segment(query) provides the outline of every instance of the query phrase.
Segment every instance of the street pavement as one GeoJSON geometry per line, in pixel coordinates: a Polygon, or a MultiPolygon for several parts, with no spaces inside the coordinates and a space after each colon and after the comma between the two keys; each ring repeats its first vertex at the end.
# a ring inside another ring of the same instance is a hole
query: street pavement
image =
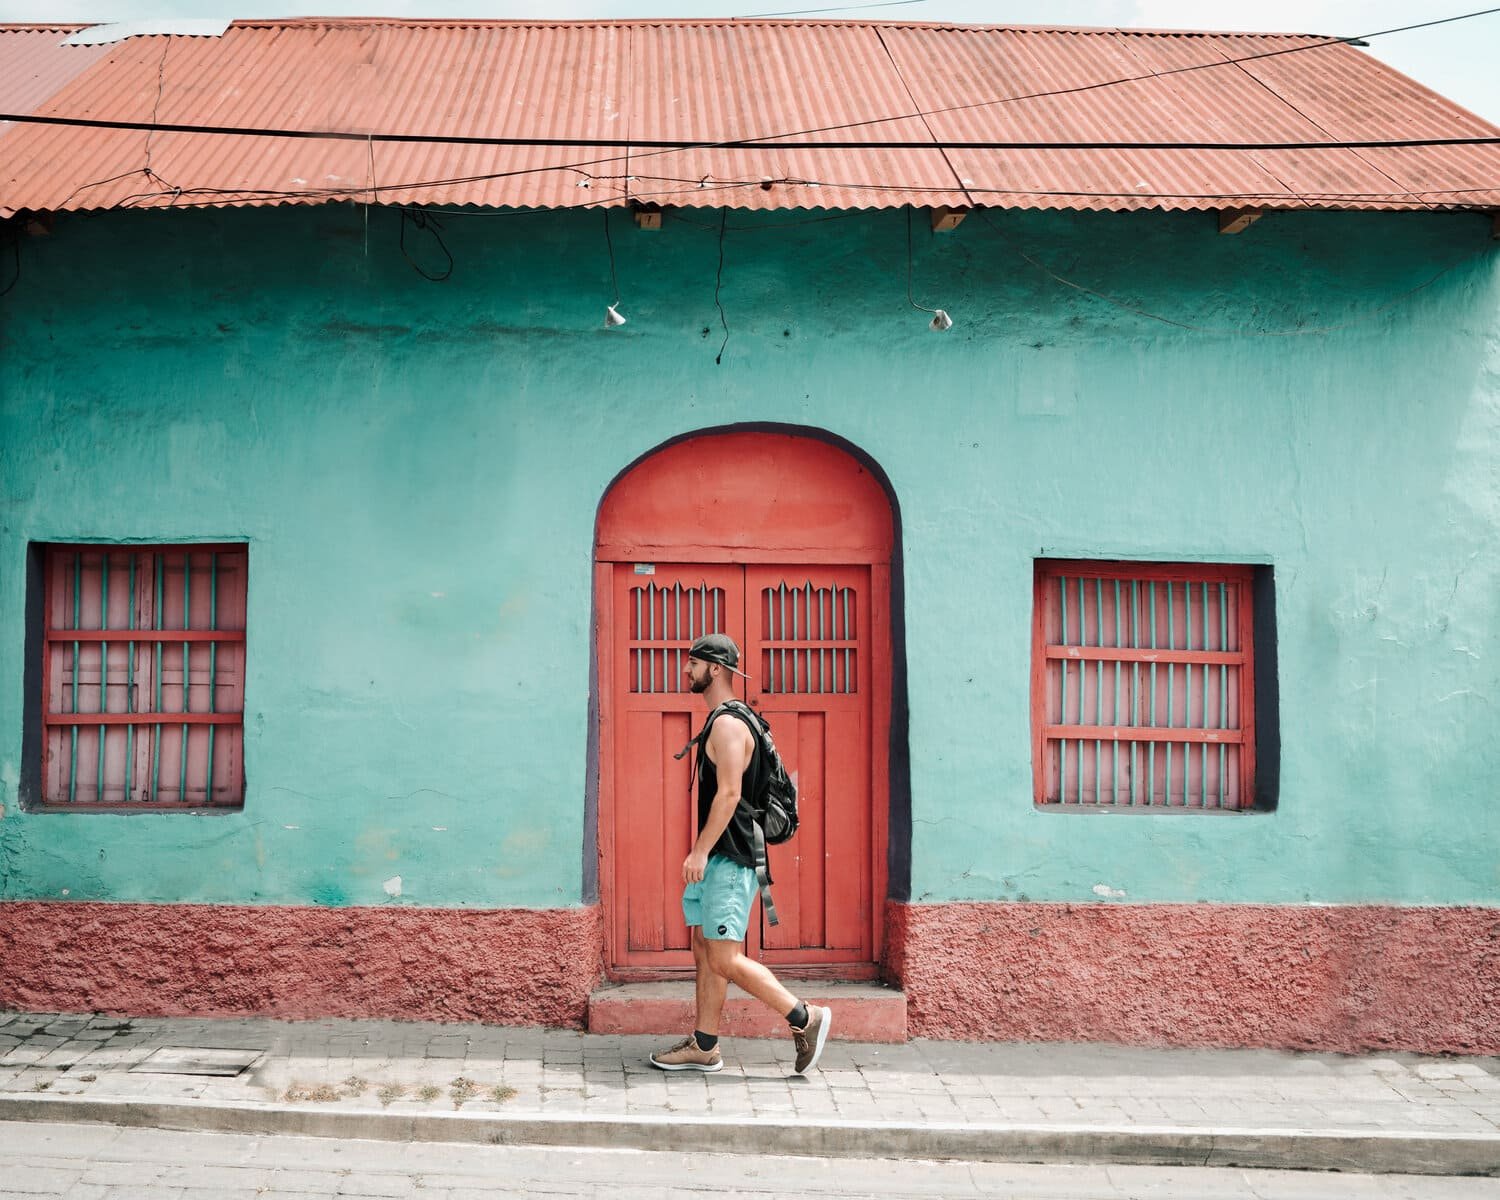
{"type": "Polygon", "coordinates": [[[0,1013],[0,1122],[60,1122],[380,1141],[550,1146],[697,1154],[730,1152],[835,1159],[1332,1169],[1359,1174],[1500,1175],[1500,1060],[1386,1055],[1356,1056],[1213,1050],[1153,1050],[1101,1045],[1029,1045],[920,1041],[888,1046],[830,1041],[819,1069],[806,1078],[790,1075],[791,1039],[724,1042],[726,1069],[715,1075],[658,1072],[646,1057],[666,1039],[591,1035],[565,1030],[371,1021],[210,1020],[0,1013]]]}
{"type": "Polygon", "coordinates": [[[1075,1200],[1491,1200],[1500,1197],[1500,1180],[1219,1168],[892,1161],[564,1148],[500,1147],[130,1129],[96,1125],[0,1123],[0,1200],[357,1200],[364,1196],[408,1200],[488,1200],[495,1197],[541,1197],[586,1200],[761,1200],[776,1197],[876,1198],[1075,1200]]]}

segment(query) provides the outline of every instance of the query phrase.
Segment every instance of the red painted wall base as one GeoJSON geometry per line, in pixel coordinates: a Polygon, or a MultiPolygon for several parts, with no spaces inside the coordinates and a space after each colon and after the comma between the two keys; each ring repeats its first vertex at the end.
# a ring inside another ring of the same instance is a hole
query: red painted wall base
{"type": "Polygon", "coordinates": [[[1500,909],[1441,908],[989,903],[890,905],[887,909],[888,966],[907,992],[909,1025],[912,1036],[1003,1041],[1098,1041],[1145,1045],[1297,1048],[1351,1052],[1374,1049],[1500,1054],[1500,909]]]}
{"type": "Polygon", "coordinates": [[[361,1017],[582,1027],[590,991],[601,975],[603,928],[600,909],[502,910],[185,905],[19,902],[0,905],[0,1008],[175,1016],[361,1017]]]}
{"type": "MultiPolygon", "coordinates": [[[[1354,1051],[1380,1049],[1500,1054],[1500,909],[988,903],[887,906],[888,975],[904,988],[911,1036],[1006,1041],[1104,1041],[1143,1045],[1266,1047],[1354,1051]]],[[[180,905],[17,902],[0,904],[0,1008],[144,1015],[362,1017],[584,1027],[590,991],[601,977],[603,925],[601,909],[497,910],[180,905]]]]}

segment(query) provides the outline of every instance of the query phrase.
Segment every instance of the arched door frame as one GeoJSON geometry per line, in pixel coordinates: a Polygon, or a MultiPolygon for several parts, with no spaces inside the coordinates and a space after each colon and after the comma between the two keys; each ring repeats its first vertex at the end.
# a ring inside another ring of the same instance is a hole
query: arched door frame
{"type": "MultiPolygon", "coordinates": [[[[607,913],[612,900],[614,760],[608,678],[613,655],[612,573],[618,561],[777,563],[792,558],[803,562],[862,562],[871,569],[872,600],[882,608],[877,623],[880,658],[887,666],[877,681],[872,699],[872,838],[870,871],[874,904],[872,938],[876,963],[883,961],[886,901],[907,899],[910,876],[910,804],[900,514],[898,502],[884,470],[860,448],[829,432],[809,427],[766,423],[745,423],[687,431],[648,450],[619,471],[602,494],[595,517],[593,647],[590,665],[590,772],[585,817],[584,876],[587,899],[604,901],[607,913]],[[676,537],[664,544],[641,539],[626,543],[606,540],[605,515],[615,489],[641,466],[681,443],[733,434],[769,434],[817,441],[851,459],[879,489],[889,514],[889,540],[884,552],[851,558],[846,547],[705,544],[676,537]]],[[[606,923],[606,966],[617,961],[613,920],[606,923]]]]}

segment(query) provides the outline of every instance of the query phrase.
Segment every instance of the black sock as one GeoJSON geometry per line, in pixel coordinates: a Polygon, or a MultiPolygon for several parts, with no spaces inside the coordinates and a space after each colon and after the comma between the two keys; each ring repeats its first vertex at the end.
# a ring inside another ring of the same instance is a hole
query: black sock
{"type": "Polygon", "coordinates": [[[809,1013],[805,1003],[799,1000],[786,1017],[789,1026],[799,1030],[805,1028],[809,1021],[809,1013]]]}
{"type": "Polygon", "coordinates": [[[696,1043],[699,1049],[704,1052],[708,1052],[714,1049],[719,1040],[717,1035],[710,1035],[701,1031],[695,1030],[693,1035],[696,1043]]]}

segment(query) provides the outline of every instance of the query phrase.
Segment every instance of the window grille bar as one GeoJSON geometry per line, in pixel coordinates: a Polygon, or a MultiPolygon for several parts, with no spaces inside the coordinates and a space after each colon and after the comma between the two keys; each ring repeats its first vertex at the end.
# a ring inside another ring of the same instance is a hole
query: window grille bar
{"type": "MultiPolygon", "coordinates": [[[[1149,597],[1150,632],[1150,645],[1152,649],[1157,649],[1157,619],[1156,580],[1151,580],[1148,585],[1149,597]]],[[[1150,702],[1149,725],[1157,724],[1157,665],[1153,661],[1149,672],[1150,702]]],[[[1147,751],[1148,762],[1147,767],[1148,780],[1147,799],[1148,806],[1155,804],[1155,744],[1151,743],[1147,751]]]]}
{"type": "MultiPolygon", "coordinates": [[[[842,611],[842,639],[847,641],[852,639],[853,635],[850,625],[850,614],[849,610],[850,596],[850,588],[838,589],[842,611]]],[[[843,691],[847,693],[853,690],[851,682],[851,651],[847,648],[843,650],[844,665],[843,691]]]]}
{"type": "MultiPolygon", "coordinates": [[[[679,593],[679,585],[675,584],[670,588],[661,588],[662,608],[663,642],[674,642],[680,637],[679,626],[674,617],[674,597],[679,593]]],[[[681,690],[679,677],[674,675],[671,669],[675,655],[675,647],[667,646],[662,649],[661,657],[663,680],[662,691],[667,692],[677,692],[681,690]]]]}
{"type": "MultiPolygon", "coordinates": [[[[1139,581],[1133,578],[1130,582],[1130,602],[1131,644],[1136,647],[1140,646],[1139,623],[1139,581]]],[[[1140,719],[1140,665],[1138,661],[1132,665],[1131,711],[1131,726],[1138,726],[1140,719]]],[[[1139,779],[1138,745],[1132,741],[1130,748],[1130,769],[1131,775],[1129,795],[1129,801],[1132,806],[1136,805],[1139,779]]]]}
{"type": "Polygon", "coordinates": [[[820,693],[827,693],[829,689],[827,677],[827,649],[821,644],[829,640],[827,600],[830,589],[818,589],[817,596],[818,626],[818,676],[820,693]]]}
{"type": "MultiPolygon", "coordinates": [[[[784,580],[776,589],[778,641],[784,641],[787,634],[787,590],[784,580]]],[[[778,650],[779,662],[779,691],[788,692],[786,648],[778,650]]]]}
{"type": "MultiPolygon", "coordinates": [[[[75,630],[81,626],[81,587],[82,555],[79,551],[73,557],[73,588],[72,625],[75,630]]],[[[69,804],[75,802],[78,758],[78,731],[76,725],[71,732],[71,750],[68,795],[69,804]]],[[[77,714],[80,664],[80,643],[75,640],[73,644],[71,697],[72,712],[77,714]]]]}
{"type": "MultiPolygon", "coordinates": [[[[1227,650],[1229,641],[1228,632],[1228,615],[1227,586],[1221,582],[1218,587],[1220,616],[1220,650],[1227,650]]],[[[1228,723],[1227,698],[1227,666],[1220,664],[1219,691],[1220,708],[1219,725],[1224,728],[1228,723]]],[[[1224,748],[1220,746],[1218,754],[1219,791],[1222,808],[1228,797],[1227,793],[1226,756],[1224,748]]]]}
{"type": "MultiPolygon", "coordinates": [[[[1061,577],[1059,581],[1060,617],[1060,641],[1065,647],[1068,643],[1068,630],[1067,577],[1061,577]]],[[[1059,756],[1059,778],[1058,795],[1059,801],[1065,802],[1067,794],[1066,783],[1068,739],[1064,736],[1060,739],[1059,756]]],[[[1067,700],[1068,662],[1064,659],[1061,664],[1061,673],[1059,720],[1066,720],[1067,700]]]]}
{"type": "MultiPolygon", "coordinates": [[[[154,626],[157,631],[163,630],[165,586],[165,556],[157,553],[153,556],[154,572],[154,626]]],[[[154,727],[150,799],[153,803],[159,800],[162,724],[158,721],[154,727]]],[[[154,644],[155,661],[153,711],[160,713],[162,709],[162,686],[163,642],[159,637],[154,644]]]]}
{"type": "Polygon", "coordinates": [[[51,714],[46,722],[50,727],[80,727],[92,725],[119,727],[160,725],[165,723],[182,724],[186,726],[211,725],[234,725],[240,723],[240,713],[209,713],[205,712],[175,713],[168,714],[92,713],[68,714],[51,714]],[[161,722],[162,715],[170,715],[175,719],[170,722],[161,722]]]}
{"type": "Polygon", "coordinates": [[[1066,646],[1055,644],[1044,647],[1045,657],[1049,659],[1064,659],[1082,663],[1105,662],[1154,662],[1164,665],[1171,663],[1180,666],[1194,665],[1201,666],[1238,665],[1245,659],[1242,653],[1233,650],[1225,651],[1214,649],[1172,650],[1143,648],[1137,652],[1125,647],[1066,646]]]}
{"type": "MultiPolygon", "coordinates": [[[[128,596],[128,610],[127,621],[129,630],[134,633],[138,621],[137,570],[138,556],[132,553],[129,557],[128,596]]],[[[133,793],[134,785],[135,724],[126,725],[126,749],[124,791],[123,798],[128,801],[133,793]]],[[[137,642],[132,638],[127,645],[126,711],[133,714],[136,710],[135,695],[135,663],[137,642]]]]}
{"type": "MultiPolygon", "coordinates": [[[[1166,621],[1166,635],[1167,643],[1170,648],[1175,648],[1175,639],[1173,629],[1173,584],[1168,580],[1167,586],[1166,621]]],[[[1172,802],[1172,761],[1171,744],[1165,747],[1164,801],[1169,807],[1172,802]]],[[[1174,665],[1169,661],[1168,665],[1167,702],[1167,727],[1173,727],[1173,697],[1175,693],[1174,665]]]]}
{"type": "MultiPolygon", "coordinates": [[[[205,802],[211,802],[213,797],[215,734],[215,725],[209,724],[207,732],[207,760],[205,790],[205,802]]],[[[210,608],[209,625],[211,631],[217,626],[218,553],[210,552],[210,608]]],[[[217,644],[210,642],[209,647],[209,684],[208,697],[210,714],[216,712],[216,658],[217,644]]]]}
{"type": "MultiPolygon", "coordinates": [[[[1111,783],[1112,803],[1119,803],[1119,749],[1117,741],[1112,747],[1112,770],[1111,783]]],[[[1120,643],[1120,583],[1118,579],[1114,581],[1114,640],[1117,648],[1120,643]]],[[[1118,725],[1121,719],[1120,688],[1120,666],[1117,660],[1114,665],[1114,705],[1113,720],[1118,725]]]]}
{"type": "MultiPolygon", "coordinates": [[[[180,803],[186,804],[188,753],[188,726],[184,723],[181,728],[180,767],[178,795],[180,803]]],[[[186,552],[183,556],[183,630],[187,630],[190,624],[191,584],[191,554],[186,552]]],[[[191,709],[190,694],[189,645],[185,640],[182,644],[182,713],[188,713],[191,709]]]]}
{"type": "MultiPolygon", "coordinates": [[[[1102,647],[1104,642],[1103,606],[1103,579],[1095,578],[1094,583],[1094,609],[1096,646],[1102,647]]],[[[1096,665],[1094,704],[1095,725],[1104,724],[1102,708],[1104,698],[1103,663],[1100,659],[1096,665]]],[[[1094,804],[1102,803],[1102,744],[1098,739],[1093,742],[1094,756],[1094,804]]]]}
{"type": "MultiPolygon", "coordinates": [[[[106,549],[101,555],[100,576],[100,631],[107,631],[109,627],[109,578],[111,566],[111,555],[106,549]]],[[[102,803],[104,798],[105,774],[106,726],[100,724],[98,731],[96,762],[96,802],[102,803]]],[[[100,691],[99,710],[101,714],[108,712],[108,690],[109,640],[101,638],[99,667],[100,675],[100,691]]]]}
{"type": "MultiPolygon", "coordinates": [[[[817,618],[821,623],[824,642],[831,642],[834,631],[834,591],[830,588],[823,588],[817,595],[817,618]]],[[[817,678],[823,691],[834,691],[832,680],[832,669],[835,651],[818,650],[817,655],[817,678]]]]}
{"type": "MultiPolygon", "coordinates": [[[[1205,580],[1200,586],[1201,604],[1202,649],[1208,650],[1208,632],[1209,617],[1208,584],[1205,580]]],[[[1205,664],[1201,670],[1202,698],[1200,723],[1204,728],[1208,728],[1209,708],[1209,668],[1205,664]]],[[[1206,742],[1200,752],[1200,807],[1207,807],[1208,756],[1206,742]]]]}
{"type": "MultiPolygon", "coordinates": [[[[799,636],[799,625],[798,604],[800,596],[800,589],[794,588],[790,590],[791,614],[791,637],[793,642],[797,641],[799,636]]],[[[792,652],[792,667],[791,690],[795,694],[799,689],[799,662],[802,657],[800,651],[794,648],[792,652]]]]}
{"type": "MultiPolygon", "coordinates": [[[[812,615],[814,600],[814,589],[812,583],[809,579],[804,586],[804,638],[811,643],[814,639],[812,627],[812,615]]],[[[803,660],[806,690],[810,693],[814,693],[812,652],[810,648],[801,652],[799,657],[803,660]]]]}

